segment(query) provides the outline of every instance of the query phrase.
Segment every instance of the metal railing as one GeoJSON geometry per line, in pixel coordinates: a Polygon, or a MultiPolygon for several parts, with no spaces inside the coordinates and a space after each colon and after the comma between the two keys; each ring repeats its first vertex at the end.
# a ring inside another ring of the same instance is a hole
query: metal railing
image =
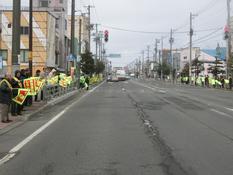
{"type": "Polygon", "coordinates": [[[47,85],[43,87],[45,88],[43,88],[41,93],[43,93],[43,99],[41,100],[45,101],[49,101],[55,98],[66,94],[75,90],[77,90],[77,86],[76,83],[72,83],[72,84],[66,87],[62,87],[58,85],[47,85]]]}

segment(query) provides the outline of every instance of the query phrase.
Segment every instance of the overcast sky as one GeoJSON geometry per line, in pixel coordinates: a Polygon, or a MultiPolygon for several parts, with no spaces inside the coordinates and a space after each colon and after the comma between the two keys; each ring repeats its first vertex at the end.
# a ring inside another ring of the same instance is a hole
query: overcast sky
{"type": "MultiPolygon", "coordinates": [[[[124,65],[135,59],[140,57],[141,51],[146,49],[147,45],[154,47],[154,42],[157,37],[159,39],[163,36],[169,36],[171,28],[175,29],[180,28],[174,35],[174,48],[185,47],[188,42],[189,18],[190,12],[199,15],[193,19],[194,36],[193,41],[198,40],[194,44],[194,46],[199,46],[202,48],[216,48],[218,41],[221,46],[225,46],[225,42],[223,39],[223,29],[226,22],[226,0],[76,0],[77,7],[75,8],[85,11],[84,6],[89,4],[96,6],[92,10],[92,22],[101,24],[101,30],[109,29],[109,41],[106,46],[108,53],[118,53],[122,54],[122,58],[111,59],[114,65],[124,65]],[[120,28],[137,31],[143,31],[146,33],[128,32],[112,29],[115,28],[120,28]],[[147,33],[145,32],[155,32],[153,33],[147,33]]],[[[10,5],[12,0],[0,0],[0,6],[8,4],[10,5]]],[[[164,39],[164,46],[168,48],[169,46],[168,37],[164,39]]],[[[27,1],[22,0],[22,3],[26,3],[27,1]]]]}

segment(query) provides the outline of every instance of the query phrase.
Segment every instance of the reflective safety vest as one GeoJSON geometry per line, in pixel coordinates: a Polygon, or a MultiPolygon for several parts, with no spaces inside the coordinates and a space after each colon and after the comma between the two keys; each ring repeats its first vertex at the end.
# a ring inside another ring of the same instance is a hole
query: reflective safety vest
{"type": "Polygon", "coordinates": [[[12,89],[12,85],[5,79],[0,82],[0,87],[4,81],[10,89],[12,89]]]}
{"type": "Polygon", "coordinates": [[[229,80],[225,80],[227,79],[224,80],[225,84],[229,84],[229,80]]]}
{"type": "Polygon", "coordinates": [[[80,83],[84,84],[85,82],[85,78],[86,77],[82,76],[80,78],[80,83]]]}
{"type": "Polygon", "coordinates": [[[12,78],[17,82],[18,82],[19,87],[22,88],[23,87],[22,84],[18,78],[14,77],[12,78]]]}

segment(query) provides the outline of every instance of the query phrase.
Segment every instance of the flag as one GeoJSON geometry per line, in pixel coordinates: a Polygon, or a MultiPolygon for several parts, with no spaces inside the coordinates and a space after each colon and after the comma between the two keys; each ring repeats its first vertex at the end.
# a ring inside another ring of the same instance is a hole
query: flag
{"type": "Polygon", "coordinates": [[[29,93],[29,90],[28,89],[24,89],[20,88],[19,90],[18,88],[18,95],[14,98],[12,100],[21,105],[23,104],[26,98],[29,93]]]}
{"type": "Polygon", "coordinates": [[[38,78],[34,77],[30,77],[32,78],[25,79],[23,83],[24,84],[24,88],[29,90],[29,91],[28,95],[33,96],[37,94],[36,87],[36,82],[38,78]]]}

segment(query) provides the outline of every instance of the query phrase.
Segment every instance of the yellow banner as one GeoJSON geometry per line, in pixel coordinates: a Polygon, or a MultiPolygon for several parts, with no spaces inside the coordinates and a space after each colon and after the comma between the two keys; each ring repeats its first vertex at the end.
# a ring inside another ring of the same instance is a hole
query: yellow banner
{"type": "Polygon", "coordinates": [[[18,89],[18,94],[15,98],[11,99],[20,105],[22,105],[24,102],[29,92],[29,90],[27,89],[20,89],[22,88],[18,89]]]}

